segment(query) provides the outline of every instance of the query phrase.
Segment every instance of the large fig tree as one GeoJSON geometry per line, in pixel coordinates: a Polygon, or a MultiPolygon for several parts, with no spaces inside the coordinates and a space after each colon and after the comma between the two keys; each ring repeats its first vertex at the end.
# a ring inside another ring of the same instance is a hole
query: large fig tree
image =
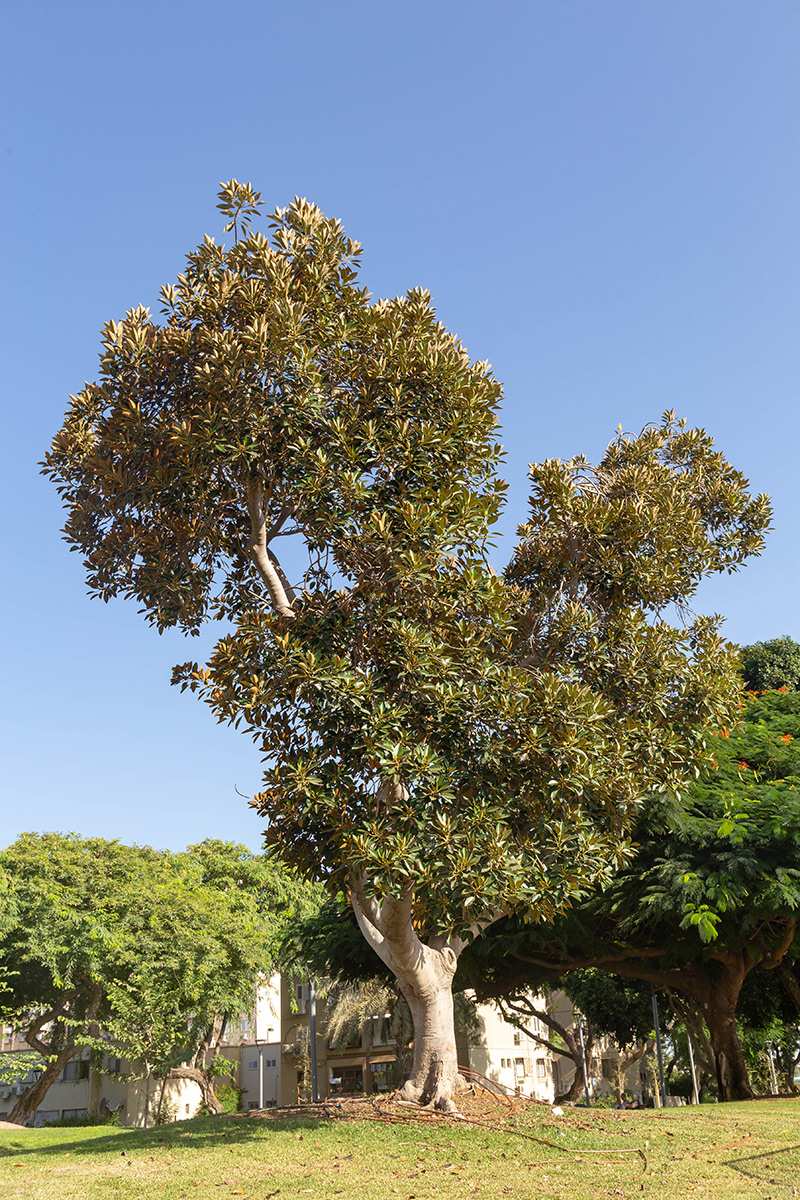
{"type": "Polygon", "coordinates": [[[704,756],[704,730],[728,719],[737,662],[711,619],[671,627],[662,617],[676,606],[683,612],[703,575],[734,569],[761,546],[770,511],[704,435],[671,418],[633,438],[620,433],[594,469],[582,458],[534,465],[529,519],[504,577],[488,565],[490,539],[504,500],[495,423],[501,386],[437,320],[427,291],[375,302],[358,280],[359,246],[314,206],[300,199],[269,217],[269,237],[252,229],[261,198],[233,180],[219,194],[233,239],[227,248],[207,236],[175,283],[162,289],[163,322],[139,307],[104,328],[99,377],[76,396],[45,464],[69,508],[65,537],[84,556],[92,594],[135,597],[152,624],[195,632],[210,619],[228,623],[208,662],[177,667],[175,681],[202,694],[220,719],[244,725],[264,751],[266,779],[254,803],[268,821],[267,840],[287,860],[349,895],[362,933],[395,975],[415,1017],[414,1063],[404,1096],[449,1109],[458,1086],[450,983],[466,942],[510,910],[548,919],[625,858],[624,834],[637,798],[650,789],[677,786],[704,756]]]}

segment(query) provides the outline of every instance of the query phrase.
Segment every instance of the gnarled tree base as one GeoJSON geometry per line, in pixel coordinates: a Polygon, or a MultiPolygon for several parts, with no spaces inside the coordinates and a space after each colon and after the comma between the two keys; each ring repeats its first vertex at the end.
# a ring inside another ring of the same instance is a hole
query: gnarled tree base
{"type": "Polygon", "coordinates": [[[424,1109],[444,1112],[461,1117],[454,1099],[454,1095],[462,1094],[469,1089],[469,1085],[461,1075],[447,1070],[445,1062],[435,1055],[431,1060],[426,1078],[423,1083],[410,1079],[399,1089],[398,1098],[405,1103],[417,1105],[424,1109]]]}

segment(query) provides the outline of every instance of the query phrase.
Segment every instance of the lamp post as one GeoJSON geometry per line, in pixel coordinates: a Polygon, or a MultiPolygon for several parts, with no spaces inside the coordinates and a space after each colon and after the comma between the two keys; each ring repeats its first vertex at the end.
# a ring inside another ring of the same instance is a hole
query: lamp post
{"type": "Polygon", "coordinates": [[[263,1053],[265,1044],[269,1043],[270,1037],[274,1031],[274,1027],[267,1027],[267,1040],[258,1037],[258,1013],[256,1013],[256,1023],[255,1021],[256,1033],[255,1040],[258,1051],[259,1098],[259,1111],[263,1111],[264,1107],[264,1064],[263,1053]]]}
{"type": "Polygon", "coordinates": [[[264,1087],[263,1064],[263,1050],[264,1044],[263,1039],[256,1038],[256,1043],[258,1050],[258,1063],[259,1085],[259,1111],[263,1110],[264,1106],[264,1087]]]}
{"type": "Polygon", "coordinates": [[[316,1031],[316,996],[314,978],[310,974],[309,979],[309,1024],[311,1079],[312,1087],[312,1100],[315,1104],[319,1102],[316,1031]]]}
{"type": "Polygon", "coordinates": [[[587,1108],[591,1106],[586,1061],[586,1055],[583,1031],[582,1023],[578,1022],[578,1028],[581,1051],[581,1060],[585,1094],[587,1108]]]}

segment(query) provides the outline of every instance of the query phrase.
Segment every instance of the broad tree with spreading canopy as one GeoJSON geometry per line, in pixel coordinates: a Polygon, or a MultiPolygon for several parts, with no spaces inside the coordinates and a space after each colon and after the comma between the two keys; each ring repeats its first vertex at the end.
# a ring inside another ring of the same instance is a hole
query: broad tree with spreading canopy
{"type": "Polygon", "coordinates": [[[704,730],[729,720],[737,660],[711,618],[671,626],[664,618],[676,605],[684,612],[699,581],[710,572],[734,570],[761,547],[770,509],[704,434],[668,416],[636,437],[619,433],[595,468],[582,457],[532,466],[530,512],[505,575],[488,563],[492,532],[505,500],[496,430],[501,385],[438,321],[427,291],[375,302],[358,280],[359,246],[313,205],[301,199],[269,216],[270,237],[253,229],[261,197],[232,180],[219,193],[232,245],[205,238],[175,283],[162,289],[163,321],[140,307],[104,327],[99,377],[76,395],[45,463],[69,510],[65,537],[83,555],[93,595],[135,597],[152,625],[194,633],[210,619],[229,623],[207,663],[177,667],[174,681],[201,694],[221,720],[244,725],[264,751],[264,787],[254,802],[268,821],[267,840],[286,860],[349,895],[364,937],[394,973],[415,1018],[414,1064],[404,1097],[451,1109],[458,1085],[451,982],[464,945],[508,911],[547,920],[625,860],[624,831],[641,794],[679,785],[704,757],[704,730]],[[279,549],[293,538],[306,556],[297,571],[279,549]]]}
{"type": "Polygon", "coordinates": [[[546,927],[525,925],[515,918],[498,925],[462,959],[481,999],[518,993],[560,979],[576,968],[595,967],[625,979],[646,981],[671,993],[671,1002],[699,1047],[706,1046],[720,1101],[752,1099],[753,1091],[737,1024],[738,1001],[750,978],[756,993],[767,994],[766,973],[775,975],[800,1010],[800,992],[793,966],[799,956],[798,919],[800,907],[800,695],[784,688],[747,699],[737,720],[708,739],[713,758],[700,777],[686,787],[681,797],[648,796],[634,825],[635,855],[608,885],[546,927]]]}

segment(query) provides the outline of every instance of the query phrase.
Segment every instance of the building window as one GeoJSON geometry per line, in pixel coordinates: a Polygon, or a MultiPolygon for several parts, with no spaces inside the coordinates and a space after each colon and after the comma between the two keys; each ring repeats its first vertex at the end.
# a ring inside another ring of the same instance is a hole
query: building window
{"type": "Polygon", "coordinates": [[[519,1030],[515,1030],[513,1036],[513,1044],[518,1047],[521,1043],[521,1035],[519,1030]]]}
{"type": "Polygon", "coordinates": [[[89,1075],[89,1064],[88,1060],[72,1060],[66,1064],[61,1073],[61,1080],[65,1082],[74,1082],[80,1080],[87,1079],[89,1075]]]}
{"type": "Polygon", "coordinates": [[[545,1077],[546,1073],[546,1065],[544,1059],[536,1059],[536,1073],[539,1078],[545,1077]]]}
{"type": "Polygon", "coordinates": [[[240,1021],[240,1031],[245,1034],[250,1031],[250,1020],[248,1016],[243,1016],[240,1021]]]}
{"type": "Polygon", "coordinates": [[[361,1093],[363,1089],[363,1071],[361,1066],[345,1066],[336,1068],[330,1068],[330,1094],[342,1093],[346,1094],[361,1093]]]}
{"type": "Polygon", "coordinates": [[[88,1110],[84,1106],[83,1108],[66,1108],[62,1110],[61,1119],[76,1119],[86,1117],[88,1110]]]}
{"type": "Polygon", "coordinates": [[[60,1115],[59,1110],[38,1110],[35,1115],[34,1122],[34,1127],[39,1128],[58,1120],[60,1115]]]}
{"type": "Polygon", "coordinates": [[[372,1018],[372,1042],[373,1046],[384,1046],[388,1044],[393,1040],[391,1036],[389,1021],[385,1015],[384,1016],[372,1018]]]}
{"type": "Polygon", "coordinates": [[[607,1059],[602,1059],[602,1077],[607,1080],[612,1080],[614,1077],[614,1064],[613,1060],[607,1059]]]}
{"type": "Polygon", "coordinates": [[[519,1080],[524,1078],[526,1073],[525,1066],[525,1061],[522,1057],[515,1059],[515,1078],[519,1080]]]}
{"type": "Polygon", "coordinates": [[[309,988],[307,984],[295,984],[295,1001],[298,1014],[303,1015],[307,1012],[309,995],[309,988]]]}

